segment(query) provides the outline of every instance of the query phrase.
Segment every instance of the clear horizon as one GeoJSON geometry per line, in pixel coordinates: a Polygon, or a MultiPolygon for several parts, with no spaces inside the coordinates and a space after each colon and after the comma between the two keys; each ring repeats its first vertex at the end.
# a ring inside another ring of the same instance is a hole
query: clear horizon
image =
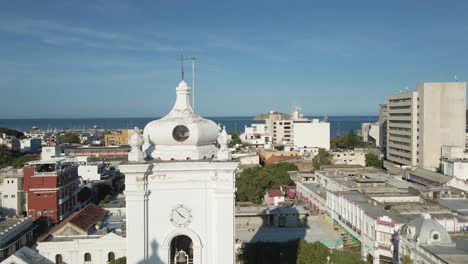
{"type": "MultiPolygon", "coordinates": [[[[403,1],[379,2],[368,0],[315,2],[311,1],[277,2],[259,0],[255,1],[216,2],[206,1],[143,1],[135,2],[102,0],[85,3],[81,1],[46,1],[5,1],[0,4],[0,65],[1,119],[68,118],[133,118],[140,116],[163,116],[171,109],[175,99],[175,89],[181,78],[178,56],[196,57],[196,112],[202,116],[252,116],[272,110],[289,113],[292,105],[299,105],[307,115],[328,116],[375,116],[387,96],[406,89],[413,90],[418,82],[466,80],[468,71],[466,44],[468,40],[468,2],[452,0],[403,1]]],[[[191,63],[186,62],[186,81],[191,85],[191,63]]]]}

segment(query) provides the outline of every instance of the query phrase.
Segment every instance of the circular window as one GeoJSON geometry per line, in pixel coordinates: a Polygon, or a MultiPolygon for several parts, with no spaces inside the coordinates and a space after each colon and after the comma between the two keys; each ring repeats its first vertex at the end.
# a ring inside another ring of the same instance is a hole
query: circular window
{"type": "Polygon", "coordinates": [[[173,130],[172,135],[175,140],[179,142],[182,142],[189,138],[189,130],[186,126],[182,125],[177,125],[173,130]]]}
{"type": "Polygon", "coordinates": [[[439,234],[438,233],[434,233],[432,236],[433,240],[438,240],[439,238],[439,234]]]}

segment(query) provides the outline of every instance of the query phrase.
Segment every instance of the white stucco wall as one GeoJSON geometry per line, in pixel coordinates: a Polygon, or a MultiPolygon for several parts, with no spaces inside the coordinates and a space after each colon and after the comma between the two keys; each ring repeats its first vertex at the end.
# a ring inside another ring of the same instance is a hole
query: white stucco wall
{"type": "Polygon", "coordinates": [[[293,128],[293,133],[294,145],[299,148],[307,147],[308,148],[312,147],[323,148],[329,151],[330,147],[330,124],[327,122],[320,122],[316,122],[306,123],[302,123],[295,122],[293,128]]]}

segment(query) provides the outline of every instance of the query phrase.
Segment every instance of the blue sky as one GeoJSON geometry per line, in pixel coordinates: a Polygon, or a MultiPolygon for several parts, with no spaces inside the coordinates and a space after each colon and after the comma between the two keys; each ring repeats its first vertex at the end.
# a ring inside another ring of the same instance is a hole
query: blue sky
{"type": "MultiPolygon", "coordinates": [[[[148,117],[165,115],[172,106],[175,96],[175,88],[180,80],[180,71],[176,59],[181,54],[197,57],[196,91],[197,112],[205,116],[244,116],[275,110],[288,112],[292,105],[300,105],[306,115],[375,115],[388,94],[415,87],[416,83],[424,81],[452,81],[455,74],[461,80],[466,80],[468,72],[468,1],[432,0],[354,1],[188,1],[174,0],[170,1],[0,1],[0,118],[95,117],[148,117]]],[[[191,80],[190,67],[185,79],[191,80]]]]}

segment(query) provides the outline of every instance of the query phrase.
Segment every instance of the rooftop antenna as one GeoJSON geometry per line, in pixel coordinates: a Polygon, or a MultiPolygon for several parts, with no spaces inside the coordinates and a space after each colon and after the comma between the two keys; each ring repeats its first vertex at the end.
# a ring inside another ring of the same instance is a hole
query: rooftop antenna
{"type": "Polygon", "coordinates": [[[184,66],[183,62],[187,60],[191,60],[192,62],[192,108],[195,109],[195,79],[194,75],[195,71],[195,63],[196,57],[187,58],[185,57],[181,54],[180,58],[177,60],[180,60],[181,66],[181,77],[183,81],[184,79],[184,66]]]}
{"type": "Polygon", "coordinates": [[[196,57],[192,57],[190,58],[192,61],[192,106],[194,110],[195,108],[195,63],[196,57]]]}
{"type": "Polygon", "coordinates": [[[184,54],[181,54],[179,59],[177,60],[180,60],[181,66],[180,64],[181,68],[181,79],[184,80],[184,68],[183,61],[186,60],[183,55],[184,54]]]}

